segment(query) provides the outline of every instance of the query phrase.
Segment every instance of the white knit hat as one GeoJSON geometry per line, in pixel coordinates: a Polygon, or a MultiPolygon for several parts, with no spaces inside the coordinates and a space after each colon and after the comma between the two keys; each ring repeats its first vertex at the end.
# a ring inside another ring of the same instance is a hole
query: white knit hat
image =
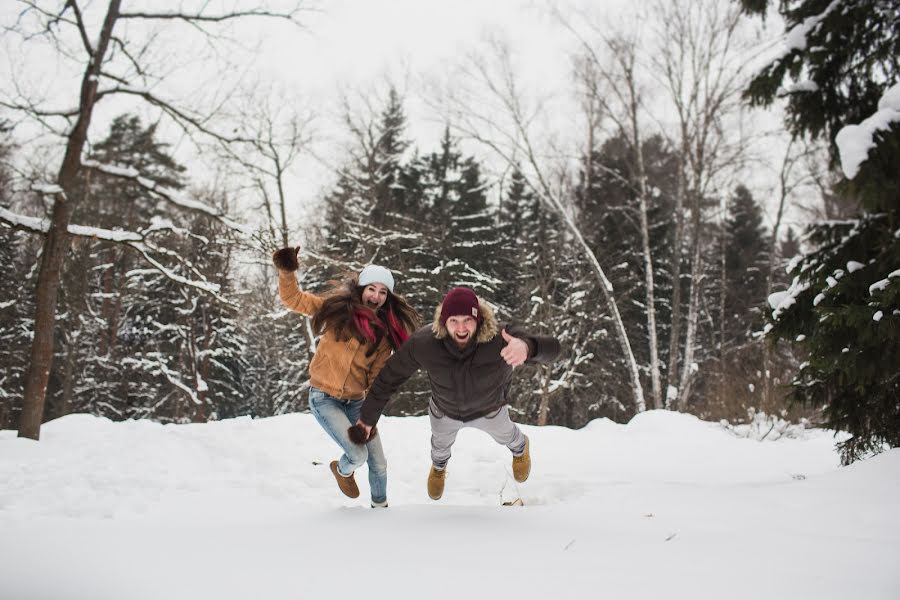
{"type": "Polygon", "coordinates": [[[358,285],[363,287],[374,283],[382,283],[393,294],[394,279],[390,271],[384,267],[376,265],[368,265],[359,273],[358,285]]]}

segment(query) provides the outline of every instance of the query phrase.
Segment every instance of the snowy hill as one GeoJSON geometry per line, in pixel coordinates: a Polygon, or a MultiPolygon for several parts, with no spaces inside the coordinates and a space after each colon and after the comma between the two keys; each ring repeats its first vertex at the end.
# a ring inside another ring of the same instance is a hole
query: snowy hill
{"type": "Polygon", "coordinates": [[[327,468],[337,449],[308,414],[255,420],[247,418],[199,425],[164,426],[149,422],[117,422],[76,414],[45,424],[40,442],[17,439],[13,431],[0,431],[0,597],[4,600],[128,600],[328,598],[552,598],[783,598],[893,600],[900,598],[900,450],[841,469],[831,433],[812,430],[803,438],[761,442],[737,437],[721,427],[683,414],[651,411],[622,426],[601,419],[580,430],[524,427],[532,442],[533,470],[525,485],[512,482],[508,452],[479,431],[463,430],[453,451],[444,499],[430,502],[425,491],[430,433],[427,418],[384,418],[380,424],[389,463],[389,510],[369,509],[365,469],[356,474],[363,494],[357,501],[341,497],[327,468]],[[522,497],[525,507],[501,507],[502,500],[522,497]]]}

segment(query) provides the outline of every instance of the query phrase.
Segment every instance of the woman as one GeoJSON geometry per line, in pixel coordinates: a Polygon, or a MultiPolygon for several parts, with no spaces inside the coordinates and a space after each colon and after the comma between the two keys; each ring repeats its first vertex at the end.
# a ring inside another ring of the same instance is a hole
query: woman
{"type": "Polygon", "coordinates": [[[291,310],[312,317],[313,330],[320,336],[317,349],[310,365],[309,409],[323,428],[338,444],[344,452],[340,459],[329,463],[341,491],[350,498],[359,497],[359,490],[354,478],[354,471],[367,461],[372,507],[387,507],[387,466],[380,438],[373,429],[365,445],[356,445],[349,439],[348,428],[357,422],[366,393],[393,350],[397,349],[418,326],[419,315],[403,298],[393,293],[394,281],[389,269],[370,264],[358,274],[337,285],[324,297],[301,291],[294,274],[298,267],[299,248],[281,248],[272,255],[279,274],[279,293],[282,303],[291,310]]]}

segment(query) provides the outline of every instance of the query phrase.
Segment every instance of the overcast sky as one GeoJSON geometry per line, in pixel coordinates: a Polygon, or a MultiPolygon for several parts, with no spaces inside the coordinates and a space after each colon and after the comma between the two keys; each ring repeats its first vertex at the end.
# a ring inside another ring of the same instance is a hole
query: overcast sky
{"type": "MultiPolygon", "coordinates": [[[[161,65],[173,65],[157,88],[171,98],[184,94],[188,103],[203,95],[221,101],[238,88],[222,87],[221,82],[238,78],[262,88],[278,90],[278,98],[303,113],[314,113],[315,156],[307,155],[294,172],[289,192],[296,206],[308,206],[333,179],[330,170],[340,158],[342,144],[348,143],[346,130],[340,124],[342,94],[361,104],[383,96],[389,82],[400,87],[405,96],[411,137],[422,152],[435,151],[444,123],[436,86],[453,94],[454,73],[465,56],[484,48],[485,40],[492,35],[508,41],[525,90],[542,95],[555,110],[548,110],[546,118],[555,120],[549,127],[573,135],[580,126],[576,113],[551,103],[565,96],[571,102],[571,52],[576,42],[550,13],[553,6],[566,15],[584,9],[613,30],[636,3],[621,1],[558,0],[554,2],[522,0],[333,0],[308,4],[313,10],[303,15],[304,30],[264,19],[249,20],[229,32],[240,44],[220,43],[213,58],[204,38],[187,28],[167,27],[161,37],[163,50],[155,57],[161,65]],[[234,68],[222,69],[223,61],[233,61],[234,68]]],[[[80,73],[47,51],[3,33],[6,59],[0,59],[0,78],[13,78],[35,85],[46,98],[61,97],[53,106],[72,105],[80,73]]],[[[129,105],[105,101],[93,124],[93,140],[100,139],[114,116],[129,109],[129,105]]],[[[20,4],[6,0],[0,10],[5,26],[14,23],[20,4]]],[[[187,160],[190,146],[175,130],[169,130],[181,161],[187,160]]],[[[83,2],[85,12],[99,22],[107,2],[83,2]]],[[[770,22],[765,38],[775,38],[781,29],[770,22]]],[[[125,32],[134,35],[139,26],[131,22],[125,32]]],[[[124,11],[138,3],[124,0],[124,11]]],[[[147,4],[158,11],[160,2],[147,4]]]]}

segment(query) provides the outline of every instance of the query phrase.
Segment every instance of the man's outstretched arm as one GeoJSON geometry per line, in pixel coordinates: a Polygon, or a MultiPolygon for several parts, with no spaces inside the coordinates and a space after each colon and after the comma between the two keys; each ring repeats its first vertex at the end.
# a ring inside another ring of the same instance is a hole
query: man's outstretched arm
{"type": "Polygon", "coordinates": [[[350,437],[356,444],[362,444],[370,438],[372,430],[376,424],[386,406],[397,389],[415,373],[421,366],[415,356],[415,338],[410,338],[397,352],[390,357],[369,390],[362,407],[360,418],[354,426],[350,428],[350,437]]]}
{"type": "Polygon", "coordinates": [[[507,344],[501,351],[501,355],[508,364],[515,366],[523,363],[536,364],[547,364],[556,360],[561,350],[560,342],[556,337],[531,335],[515,325],[503,328],[502,335],[507,344]],[[522,360],[522,351],[521,342],[527,347],[527,356],[522,360]]]}

